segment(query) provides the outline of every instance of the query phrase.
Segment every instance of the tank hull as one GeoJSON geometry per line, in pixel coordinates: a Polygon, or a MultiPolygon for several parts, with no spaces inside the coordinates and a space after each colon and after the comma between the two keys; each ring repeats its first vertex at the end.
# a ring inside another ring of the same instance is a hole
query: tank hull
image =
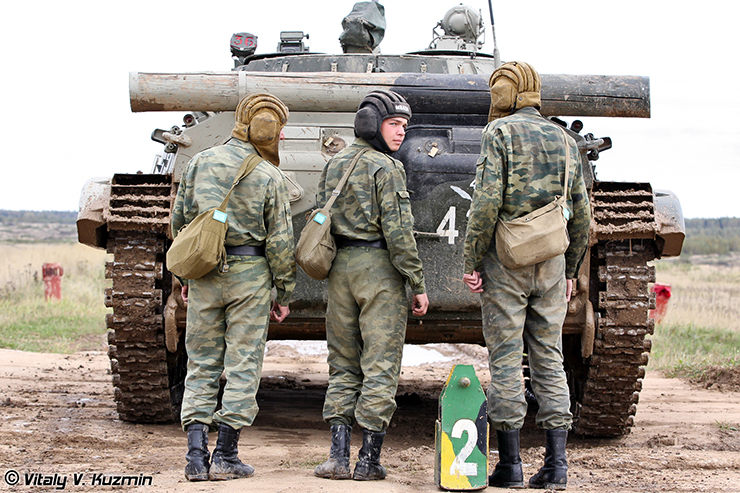
{"type": "MultiPolygon", "coordinates": [[[[629,431],[647,355],[653,326],[647,311],[655,305],[647,286],[654,281],[654,271],[647,263],[660,255],[661,228],[655,220],[657,200],[649,184],[593,181],[590,197],[595,209],[591,252],[579,275],[577,292],[570,304],[563,331],[566,366],[575,398],[576,433],[595,435],[620,435],[629,431]],[[625,244],[627,251],[639,241],[651,247],[633,259],[628,267],[607,265],[606,259],[620,258],[603,253],[608,245],[625,244]],[[632,278],[631,285],[620,285],[617,279],[632,278]]],[[[167,226],[169,211],[162,204],[173,198],[178,182],[167,182],[174,175],[115,175],[108,206],[95,230],[106,229],[105,244],[113,255],[139,248],[141,234],[158,246],[153,260],[144,262],[140,254],[136,261],[117,258],[108,270],[114,286],[105,296],[115,313],[109,320],[112,368],[121,419],[139,422],[157,422],[177,419],[177,403],[184,373],[181,341],[185,327],[185,313],[176,289],[164,290],[163,258],[171,238],[167,226]],[[146,409],[160,409],[154,414],[133,413],[145,397],[162,402],[164,393],[152,390],[174,376],[175,385],[165,406],[148,405],[146,409]],[[130,273],[142,269],[142,264],[147,272],[136,272],[138,277],[156,279],[159,291],[150,286],[116,285],[130,273]],[[156,372],[133,373],[121,370],[144,361],[160,369],[159,383],[151,382],[156,372]],[[151,313],[132,318],[128,310],[130,306],[147,306],[151,313]],[[131,383],[138,380],[140,389],[131,383]]],[[[418,246],[425,268],[431,305],[429,314],[421,320],[410,315],[405,342],[412,344],[441,343],[483,344],[479,299],[465,288],[458,277],[462,270],[462,245],[479,147],[480,127],[432,127],[423,125],[409,128],[407,140],[398,155],[406,165],[418,246]]],[[[331,134],[336,142],[351,140],[349,120],[327,126],[308,119],[296,122],[289,134],[302,137],[285,141],[283,170],[303,188],[293,204],[295,235],[299,234],[305,222],[305,213],[315,207],[315,189],[321,167],[331,157],[328,152],[318,155],[315,151],[331,134]]],[[[269,339],[325,340],[324,316],[327,283],[313,280],[299,270],[297,287],[291,305],[291,316],[281,324],[271,324],[268,334],[269,339]]],[[[99,242],[101,234],[92,236],[99,242]]]]}

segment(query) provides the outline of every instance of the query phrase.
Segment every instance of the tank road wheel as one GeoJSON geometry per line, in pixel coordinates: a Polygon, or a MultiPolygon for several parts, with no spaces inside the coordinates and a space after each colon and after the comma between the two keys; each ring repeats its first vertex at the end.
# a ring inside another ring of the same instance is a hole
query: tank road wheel
{"type": "Polygon", "coordinates": [[[592,250],[591,267],[592,290],[597,317],[593,354],[585,360],[580,368],[572,368],[569,372],[571,391],[573,396],[574,430],[578,435],[615,436],[629,434],[633,421],[651,346],[651,341],[644,337],[653,333],[654,321],[649,318],[649,310],[655,306],[654,295],[648,291],[648,283],[656,281],[654,268],[646,263],[655,258],[654,247],[652,240],[625,240],[598,243],[592,250]]]}
{"type": "Polygon", "coordinates": [[[171,289],[171,275],[164,267],[164,256],[167,240],[164,234],[154,232],[110,231],[108,252],[114,254],[114,261],[106,264],[106,277],[112,279],[112,288],[106,289],[106,306],[113,308],[113,313],[107,316],[109,351],[118,414],[121,420],[140,423],[158,423],[178,421],[183,392],[187,358],[185,354],[183,340],[178,345],[178,350],[174,353],[168,352],[165,345],[163,314],[164,303],[171,289]]]}

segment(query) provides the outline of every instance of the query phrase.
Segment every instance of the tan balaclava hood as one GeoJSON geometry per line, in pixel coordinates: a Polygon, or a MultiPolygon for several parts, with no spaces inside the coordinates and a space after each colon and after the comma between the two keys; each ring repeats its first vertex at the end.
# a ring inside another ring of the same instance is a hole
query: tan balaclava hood
{"type": "Polygon", "coordinates": [[[235,116],[235,126],[232,132],[232,136],[238,139],[250,142],[261,156],[276,166],[279,166],[279,143],[281,130],[287,122],[289,115],[289,111],[286,105],[275,96],[265,93],[256,93],[244,97],[237,106],[235,116]]]}
{"type": "Polygon", "coordinates": [[[541,80],[536,70],[530,65],[524,62],[517,61],[505,63],[494,71],[489,80],[489,85],[491,93],[491,102],[488,119],[490,121],[512,114],[515,110],[525,107],[534,107],[539,109],[541,105],[541,80]]]}

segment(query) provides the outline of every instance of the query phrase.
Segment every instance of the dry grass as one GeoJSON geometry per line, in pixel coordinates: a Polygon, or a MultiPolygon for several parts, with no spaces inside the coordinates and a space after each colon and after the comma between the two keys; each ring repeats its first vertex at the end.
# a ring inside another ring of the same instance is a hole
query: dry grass
{"type": "Polygon", "coordinates": [[[111,283],[104,278],[105,262],[110,258],[105,252],[75,243],[51,243],[2,244],[0,248],[0,347],[32,351],[69,353],[78,350],[101,350],[106,333],[105,316],[110,310],[105,307],[103,290],[111,283]],[[62,300],[45,300],[42,265],[46,263],[60,263],[64,271],[61,281],[62,300]]]}
{"type": "MultiPolygon", "coordinates": [[[[99,250],[77,243],[0,243],[0,298],[3,298],[31,284],[41,283],[42,275],[41,271],[43,263],[60,263],[64,271],[62,278],[63,294],[65,284],[83,278],[87,280],[92,272],[96,272],[103,268],[106,260],[110,257],[104,250],[99,250]]],[[[41,284],[41,292],[43,295],[43,285],[41,284]]]]}
{"type": "Polygon", "coordinates": [[[656,277],[658,282],[672,285],[672,293],[663,324],[689,324],[709,328],[718,328],[740,333],[740,256],[721,257],[705,256],[692,256],[690,262],[681,259],[656,261],[656,277]]]}
{"type": "Polygon", "coordinates": [[[656,262],[657,282],[670,284],[672,289],[665,318],[657,325],[653,340],[651,367],[665,370],[684,376],[691,376],[702,372],[709,366],[734,367],[740,366],[740,256],[694,256],[684,259],[673,259],[656,262]]]}

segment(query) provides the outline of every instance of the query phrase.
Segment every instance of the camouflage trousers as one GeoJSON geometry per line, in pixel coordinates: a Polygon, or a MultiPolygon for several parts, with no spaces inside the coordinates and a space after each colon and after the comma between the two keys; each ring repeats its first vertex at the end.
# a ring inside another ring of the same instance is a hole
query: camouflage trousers
{"type": "Polygon", "coordinates": [[[396,408],[395,396],[398,384],[406,329],[408,305],[403,278],[391,263],[387,250],[365,247],[340,248],[330,271],[326,320],[328,350],[329,382],[323,410],[324,420],[332,425],[357,423],[365,429],[378,432],[386,429],[396,408]]]}
{"type": "Polygon", "coordinates": [[[200,279],[189,281],[189,296],[187,312],[186,345],[188,363],[181,417],[183,429],[194,423],[207,424],[213,430],[220,422],[236,429],[251,425],[258,411],[256,395],[260,381],[269,317],[272,278],[267,260],[263,257],[227,256],[229,271],[221,274],[217,269],[200,279]],[[223,371],[226,379],[221,408],[216,412],[219,381],[223,371]]]}
{"type": "Polygon", "coordinates": [[[523,345],[526,341],[532,388],[539,406],[536,416],[536,424],[543,429],[570,428],[572,421],[569,392],[563,364],[562,343],[562,328],[567,308],[566,300],[565,259],[562,255],[535,265],[517,269],[509,269],[501,264],[493,247],[485,256],[482,264],[483,288],[481,295],[483,331],[488,350],[491,381],[487,394],[489,420],[493,429],[503,431],[513,430],[522,428],[527,410],[523,386],[522,367],[523,345]]]}

